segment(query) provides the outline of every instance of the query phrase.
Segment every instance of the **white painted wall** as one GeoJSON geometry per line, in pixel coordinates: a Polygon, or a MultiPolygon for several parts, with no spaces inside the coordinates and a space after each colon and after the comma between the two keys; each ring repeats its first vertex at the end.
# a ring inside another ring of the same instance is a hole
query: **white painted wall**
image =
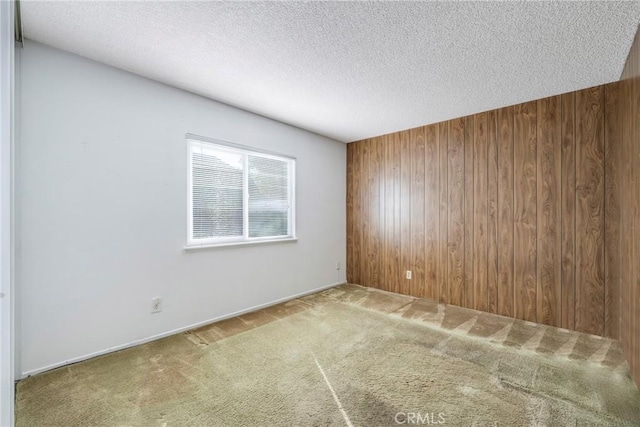
{"type": "Polygon", "coordinates": [[[12,162],[16,120],[14,107],[15,95],[14,84],[15,70],[14,1],[0,1],[0,426],[6,427],[13,426],[14,416],[14,322],[13,265],[12,200],[13,175],[12,162]]]}
{"type": "Polygon", "coordinates": [[[17,175],[17,271],[20,285],[21,367],[25,375],[112,348],[346,280],[344,270],[336,271],[335,262],[345,265],[346,239],[346,148],[344,144],[33,42],[27,41],[22,56],[22,131],[17,175]],[[297,157],[297,242],[185,252],[186,234],[186,132],[266,149],[297,157]],[[164,298],[163,313],[150,315],[151,298],[158,295],[164,298]]]}

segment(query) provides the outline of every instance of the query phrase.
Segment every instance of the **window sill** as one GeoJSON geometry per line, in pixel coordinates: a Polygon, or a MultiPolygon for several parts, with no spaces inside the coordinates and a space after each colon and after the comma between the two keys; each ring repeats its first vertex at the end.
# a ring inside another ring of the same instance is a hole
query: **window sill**
{"type": "Polygon", "coordinates": [[[297,242],[298,239],[294,237],[287,237],[289,238],[274,239],[251,241],[230,242],[215,244],[189,245],[185,246],[184,249],[186,252],[202,250],[209,249],[224,248],[246,246],[250,246],[263,245],[284,243],[291,242],[297,242]]]}

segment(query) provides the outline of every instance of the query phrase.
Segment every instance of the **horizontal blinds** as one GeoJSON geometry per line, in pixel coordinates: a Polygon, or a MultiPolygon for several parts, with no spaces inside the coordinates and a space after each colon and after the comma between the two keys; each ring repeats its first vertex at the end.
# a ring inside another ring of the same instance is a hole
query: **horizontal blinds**
{"type": "Polygon", "coordinates": [[[194,241],[218,241],[291,236],[293,227],[293,159],[254,152],[245,149],[189,140],[189,151],[191,182],[190,194],[191,204],[191,232],[190,239],[194,241]]]}
{"type": "Polygon", "coordinates": [[[289,211],[290,207],[289,194],[289,161],[282,159],[277,159],[253,155],[248,155],[248,210],[249,237],[285,236],[289,234],[289,211]]]}
{"type": "Polygon", "coordinates": [[[242,154],[219,151],[201,146],[191,146],[192,180],[192,209],[193,239],[233,237],[242,237],[244,228],[243,210],[244,200],[243,194],[244,158],[242,154]]]}

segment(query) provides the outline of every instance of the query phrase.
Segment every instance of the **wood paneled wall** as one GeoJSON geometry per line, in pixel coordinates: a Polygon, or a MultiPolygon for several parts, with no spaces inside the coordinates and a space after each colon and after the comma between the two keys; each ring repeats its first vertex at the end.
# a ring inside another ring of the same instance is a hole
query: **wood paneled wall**
{"type": "Polygon", "coordinates": [[[640,216],[640,33],[637,34],[625,66],[619,88],[619,121],[620,143],[614,155],[620,158],[620,168],[618,178],[620,198],[620,283],[621,309],[620,340],[636,382],[640,387],[640,216]]]}
{"type": "Polygon", "coordinates": [[[347,147],[347,280],[353,283],[579,331],[618,338],[620,309],[619,278],[619,189],[615,178],[618,165],[618,82],[352,143],[347,147]],[[404,275],[408,269],[413,273],[410,280],[404,275]]]}

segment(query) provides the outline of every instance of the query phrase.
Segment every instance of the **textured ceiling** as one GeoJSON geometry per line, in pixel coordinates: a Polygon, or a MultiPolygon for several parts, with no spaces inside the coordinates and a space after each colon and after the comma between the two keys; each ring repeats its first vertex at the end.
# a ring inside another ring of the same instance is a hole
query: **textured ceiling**
{"type": "Polygon", "coordinates": [[[356,140],[618,80],[640,19],[640,2],[274,2],[133,2],[61,1],[41,2],[22,0],[24,36],[180,88],[343,141],[356,140]]]}

